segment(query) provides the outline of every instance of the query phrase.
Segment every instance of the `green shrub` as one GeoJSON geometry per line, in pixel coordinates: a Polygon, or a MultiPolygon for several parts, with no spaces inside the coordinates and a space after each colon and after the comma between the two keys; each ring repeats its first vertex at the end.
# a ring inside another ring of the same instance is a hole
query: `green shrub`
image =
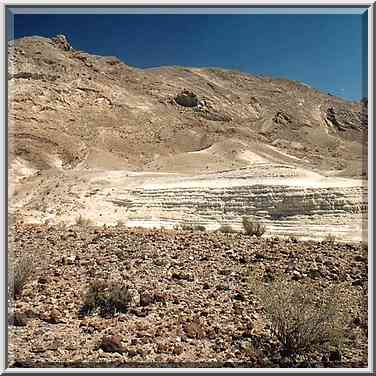
{"type": "Polygon", "coordinates": [[[246,234],[251,236],[256,235],[254,236],[260,237],[265,233],[266,229],[264,225],[248,217],[244,217],[243,216],[242,221],[243,228],[246,234]]]}

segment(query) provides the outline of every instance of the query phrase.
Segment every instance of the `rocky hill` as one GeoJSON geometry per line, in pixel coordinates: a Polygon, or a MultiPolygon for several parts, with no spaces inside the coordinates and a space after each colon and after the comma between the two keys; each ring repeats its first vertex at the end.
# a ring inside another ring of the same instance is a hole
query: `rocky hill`
{"type": "Polygon", "coordinates": [[[242,215],[253,215],[266,224],[268,233],[315,237],[322,237],[331,232],[344,234],[343,239],[361,239],[367,209],[365,180],[367,173],[367,102],[348,102],[340,98],[320,92],[300,82],[258,76],[214,68],[195,68],[167,67],[144,69],[133,68],[115,57],[95,56],[73,48],[65,36],[60,35],[54,38],[26,37],[9,43],[8,47],[10,211],[23,217],[26,222],[73,224],[82,216],[100,225],[124,222],[131,226],[173,226],[182,222],[199,223],[209,229],[218,228],[223,222],[240,229],[242,215]]]}
{"type": "Polygon", "coordinates": [[[171,67],[140,69],[128,65],[115,57],[96,56],[74,49],[66,38],[61,35],[51,39],[40,37],[27,37],[10,42],[8,46],[9,58],[8,70],[10,159],[12,171],[17,176],[25,176],[34,172],[51,168],[66,169],[84,168],[146,170],[186,173],[210,172],[245,166],[258,161],[282,161],[322,171],[333,170],[344,176],[359,176],[366,173],[366,163],[362,166],[366,150],[367,128],[366,107],[360,102],[348,102],[342,99],[316,90],[300,82],[253,75],[230,70],[171,67]]]}

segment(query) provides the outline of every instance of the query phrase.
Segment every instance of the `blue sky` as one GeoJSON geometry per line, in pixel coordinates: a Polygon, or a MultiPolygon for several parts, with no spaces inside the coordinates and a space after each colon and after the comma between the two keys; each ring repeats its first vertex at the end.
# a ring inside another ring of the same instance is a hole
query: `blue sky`
{"type": "Polygon", "coordinates": [[[64,14],[14,15],[14,38],[36,35],[51,37],[60,33],[65,34],[74,48],[100,55],[115,55],[131,66],[148,67],[171,65],[198,67],[221,67],[253,73],[302,81],[320,90],[352,100],[358,100],[367,94],[367,61],[366,16],[343,14],[312,14],[302,15],[280,14],[187,15],[137,14],[128,15],[124,14],[107,15],[64,14]]]}

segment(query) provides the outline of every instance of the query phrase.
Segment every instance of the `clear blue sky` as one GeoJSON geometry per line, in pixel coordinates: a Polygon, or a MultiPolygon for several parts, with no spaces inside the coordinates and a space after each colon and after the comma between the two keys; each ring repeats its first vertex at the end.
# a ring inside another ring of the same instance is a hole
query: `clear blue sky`
{"type": "Polygon", "coordinates": [[[74,48],[100,55],[115,55],[131,66],[148,67],[171,65],[198,67],[220,67],[276,77],[282,77],[302,81],[320,90],[352,100],[358,100],[367,94],[367,25],[366,16],[358,15],[331,14],[293,15],[284,14],[252,15],[194,15],[128,14],[106,15],[43,14],[39,15],[14,15],[14,38],[36,35],[51,37],[60,33],[66,35],[74,48]]]}

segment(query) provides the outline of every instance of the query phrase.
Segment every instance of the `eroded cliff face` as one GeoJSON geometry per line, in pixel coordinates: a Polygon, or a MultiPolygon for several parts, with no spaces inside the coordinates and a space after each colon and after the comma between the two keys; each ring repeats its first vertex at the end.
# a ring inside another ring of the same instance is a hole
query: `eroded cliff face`
{"type": "Polygon", "coordinates": [[[133,225],[152,226],[172,226],[180,222],[202,223],[209,228],[217,228],[223,223],[230,223],[240,230],[241,216],[250,215],[267,224],[271,233],[293,233],[298,225],[303,231],[324,235],[322,228],[312,228],[317,224],[338,232],[350,225],[347,237],[359,236],[367,211],[367,103],[347,101],[318,91],[300,82],[259,76],[221,69],[169,67],[142,69],[131,67],[115,57],[101,57],[77,50],[61,35],[54,38],[30,37],[10,42],[8,71],[9,113],[10,209],[28,222],[73,223],[80,214],[90,218],[97,224],[115,224],[120,221],[133,225]]]}

